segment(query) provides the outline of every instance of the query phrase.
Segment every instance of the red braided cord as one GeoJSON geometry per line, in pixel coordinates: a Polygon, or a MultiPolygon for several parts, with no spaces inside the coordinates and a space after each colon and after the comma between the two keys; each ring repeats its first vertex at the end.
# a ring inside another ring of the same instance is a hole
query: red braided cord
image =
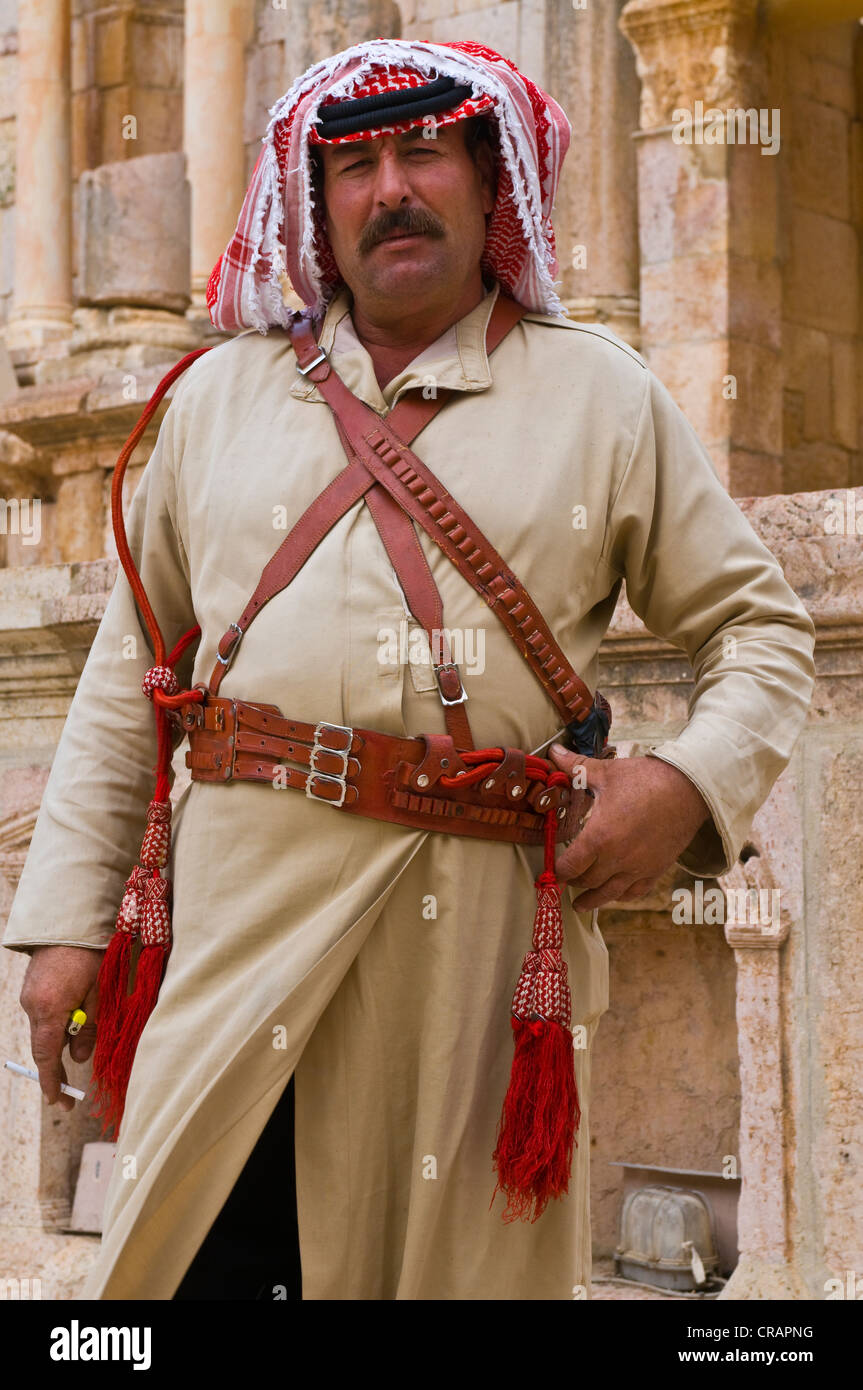
{"type": "MultiPolygon", "coordinates": [[[[173,695],[168,695],[158,688],[153,691],[153,698],[156,705],[165,708],[175,708],[191,700],[199,700],[203,698],[204,691],[197,689],[186,691],[180,691],[173,695]]],[[[181,637],[163,664],[172,669],[180,657],[193,640],[200,634],[200,627],[196,625],[181,637]]]]}
{"type": "MultiPolygon", "coordinates": [[[[212,347],[202,347],[186,355],[175,364],[158,384],[119,455],[112,478],[111,503],[112,524],[119,558],[148,631],[154,652],[154,665],[173,668],[190,643],[201,633],[197,624],[181,637],[170,654],[166,655],[164,639],[129,548],[122,507],[122,487],[128,462],[166,392],[174,382],[197,358],[210,351],[212,347]]],[[[203,691],[182,691],[170,696],[158,688],[151,692],[156,720],[157,742],[156,779],[154,798],[158,801],[167,801],[169,793],[169,771],[172,752],[171,727],[165,711],[186,701],[203,699],[203,691]]]]}
{"type": "MultiPolygon", "coordinates": [[[[544,832],[544,869],[540,881],[548,876],[556,883],[557,879],[555,868],[556,826],[556,812],[552,810],[546,813],[544,832]]],[[[569,774],[557,769],[549,772],[545,784],[552,787],[569,783],[569,774]]]]}
{"type": "MultiPolygon", "coordinates": [[[[194,360],[211,350],[211,347],[202,347],[186,355],[176,363],[162,379],[151,396],[136,425],[127,440],[114,468],[111,496],[112,523],[119,558],[145,622],[153,645],[156,665],[166,665],[165,643],[129,548],[122,509],[122,485],[129,458],[143,435],[158,405],[171,385],[194,360]]],[[[186,636],[191,640],[200,630],[192,629],[186,636]]]]}
{"type": "MultiPolygon", "coordinates": [[[[465,764],[480,763],[471,772],[448,776],[442,775],[439,780],[441,785],[452,787],[473,785],[496,768],[505,756],[503,748],[486,748],[486,749],[466,751],[458,755],[465,764]]],[[[545,760],[531,755],[525,755],[525,774],[528,779],[541,782],[547,785],[561,785],[569,780],[566,774],[547,767],[545,760]]]]}

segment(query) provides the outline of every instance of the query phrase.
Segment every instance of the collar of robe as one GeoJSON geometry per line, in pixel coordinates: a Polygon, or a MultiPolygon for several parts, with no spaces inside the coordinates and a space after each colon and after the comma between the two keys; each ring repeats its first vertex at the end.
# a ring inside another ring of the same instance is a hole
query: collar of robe
{"type": "MultiPolygon", "coordinates": [[[[351,317],[352,295],[346,286],[341,288],[328,306],[319,336],[320,346],[337,364],[339,375],[349,389],[373,409],[383,414],[393,407],[407,390],[436,388],[468,392],[483,391],[492,384],[492,374],[486,348],[486,336],[489,320],[499,293],[499,284],[494,280],[483,299],[467,314],[419,354],[382,389],[377,382],[371,357],[357,336],[351,317]]],[[[298,376],[290,388],[290,394],[298,399],[323,402],[324,398],[315,383],[298,376]]]]}

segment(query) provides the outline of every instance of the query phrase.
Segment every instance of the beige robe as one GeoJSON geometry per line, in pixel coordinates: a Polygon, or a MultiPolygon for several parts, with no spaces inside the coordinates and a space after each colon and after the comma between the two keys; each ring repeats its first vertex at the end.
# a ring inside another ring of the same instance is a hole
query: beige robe
{"type": "MultiPolygon", "coordinates": [[[[103,1245],[84,1296],[103,1299],[170,1299],[294,1071],[296,1076],[296,1160],[304,1299],[565,1299],[589,1283],[589,1047],[608,1000],[608,956],[593,915],[565,903],[566,948],[574,994],[573,1025],[584,1024],[588,1045],[574,1053],[584,1113],[570,1191],[534,1224],[502,1222],[491,1157],[512,1057],[509,1002],[530,937],[541,851],[363,820],[270,785],[194,783],[180,794],[173,833],[174,945],[161,992],[136,1056],[106,1211],[103,1245]]],[[[693,778],[714,815],[680,861],[692,874],[715,875],[734,862],[755,812],[789,757],[812,692],[814,627],[778,566],[725,491],[694,431],[640,356],[603,327],[528,314],[489,359],[483,344],[496,289],[380,392],[369,357],[355,337],[345,290],[330,304],[321,339],[348,385],[382,415],[413,385],[456,391],[414,446],[526,583],[578,673],[595,689],[598,650],[625,576],[629,601],[650,629],[685,648],[697,676],[689,723],[655,751],[693,778]]],[[[181,378],[128,513],[130,541],[169,648],[196,621],[203,637],[179,668],[184,680],[207,681],[221,634],[239,615],[284,532],[345,463],[330,413],[315,387],[298,376],[286,333],[246,333],[207,353],[181,378]]],[[[152,710],[139,687],[151,658],[123,572],[119,575],[65,723],[4,942],[15,950],[56,942],[103,948],[140,843],[155,754],[152,710]]],[[[426,666],[401,660],[390,639],[407,617],[402,595],[366,506],[357,503],[329,533],[292,584],[263,610],[244,637],[220,693],[278,705],[286,715],[410,734],[445,731],[441,704],[426,666]]],[[[444,601],[445,625],[468,635],[463,669],[476,745],[513,744],[532,751],[558,731],[560,719],[501,625],[448,560],[420,534],[444,601]]]]}

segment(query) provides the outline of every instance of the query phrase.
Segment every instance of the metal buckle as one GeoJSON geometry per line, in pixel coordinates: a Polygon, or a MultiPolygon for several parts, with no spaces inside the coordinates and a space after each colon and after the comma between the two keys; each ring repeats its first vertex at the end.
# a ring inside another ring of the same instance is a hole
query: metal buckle
{"type": "Polygon", "coordinates": [[[304,376],[308,374],[314,367],[327,360],[326,352],[320,348],[318,354],[312,362],[305,367],[301,367],[297,363],[297,370],[299,374],[304,376]]]}
{"type": "Polygon", "coordinates": [[[231,649],[227,657],[222,657],[217,651],[216,656],[218,661],[226,667],[230,665],[240,644],[243,635],[243,631],[236,622],[231,622],[228,627],[235,630],[238,634],[238,639],[231,649]]]}
{"type": "Polygon", "coordinates": [[[432,664],[435,672],[440,697],[443,705],[448,706],[453,706],[467,701],[468,697],[456,664],[452,662],[437,664],[433,662],[432,664]],[[443,669],[449,669],[454,670],[458,678],[461,691],[461,695],[455,699],[447,699],[440,684],[440,671],[443,669]]]}
{"type": "Polygon", "coordinates": [[[334,807],[339,807],[344,804],[347,788],[347,772],[351,746],[353,742],[354,734],[352,727],[320,721],[315,727],[313,744],[309,758],[309,766],[310,770],[305,789],[308,798],[324,802],[334,807]],[[342,770],[340,774],[332,774],[319,771],[316,766],[316,758],[319,752],[325,752],[342,758],[342,770]],[[337,784],[341,789],[341,798],[336,801],[317,795],[312,787],[315,779],[337,784]],[[335,731],[346,735],[346,745],[344,749],[332,748],[321,741],[324,731],[335,731]]]}
{"type": "Polygon", "coordinates": [[[337,808],[342,806],[345,800],[347,785],[344,777],[314,771],[309,774],[305,789],[307,797],[337,808]],[[341,788],[341,796],[337,801],[317,795],[313,789],[313,782],[316,778],[328,782],[334,783],[341,788]]]}
{"type": "MultiPolygon", "coordinates": [[[[320,752],[327,752],[342,759],[342,771],[336,775],[342,779],[346,777],[351,746],[353,742],[353,728],[321,721],[315,727],[313,744],[310,755],[309,767],[313,772],[317,772],[316,761],[316,755],[320,752]],[[346,735],[346,749],[333,748],[321,742],[321,738],[323,730],[332,730],[346,735]]],[[[323,776],[336,776],[335,774],[319,773],[323,776]]]]}

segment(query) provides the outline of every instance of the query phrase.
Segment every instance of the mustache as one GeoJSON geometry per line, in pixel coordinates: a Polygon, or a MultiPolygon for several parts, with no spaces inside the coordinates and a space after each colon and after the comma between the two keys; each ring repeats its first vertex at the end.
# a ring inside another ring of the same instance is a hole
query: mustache
{"type": "Polygon", "coordinates": [[[368,223],[360,237],[358,244],[358,253],[365,254],[375,247],[381,240],[398,232],[404,233],[425,234],[435,237],[442,237],[446,234],[443,224],[430,212],[421,208],[411,208],[385,211],[368,223]]]}

